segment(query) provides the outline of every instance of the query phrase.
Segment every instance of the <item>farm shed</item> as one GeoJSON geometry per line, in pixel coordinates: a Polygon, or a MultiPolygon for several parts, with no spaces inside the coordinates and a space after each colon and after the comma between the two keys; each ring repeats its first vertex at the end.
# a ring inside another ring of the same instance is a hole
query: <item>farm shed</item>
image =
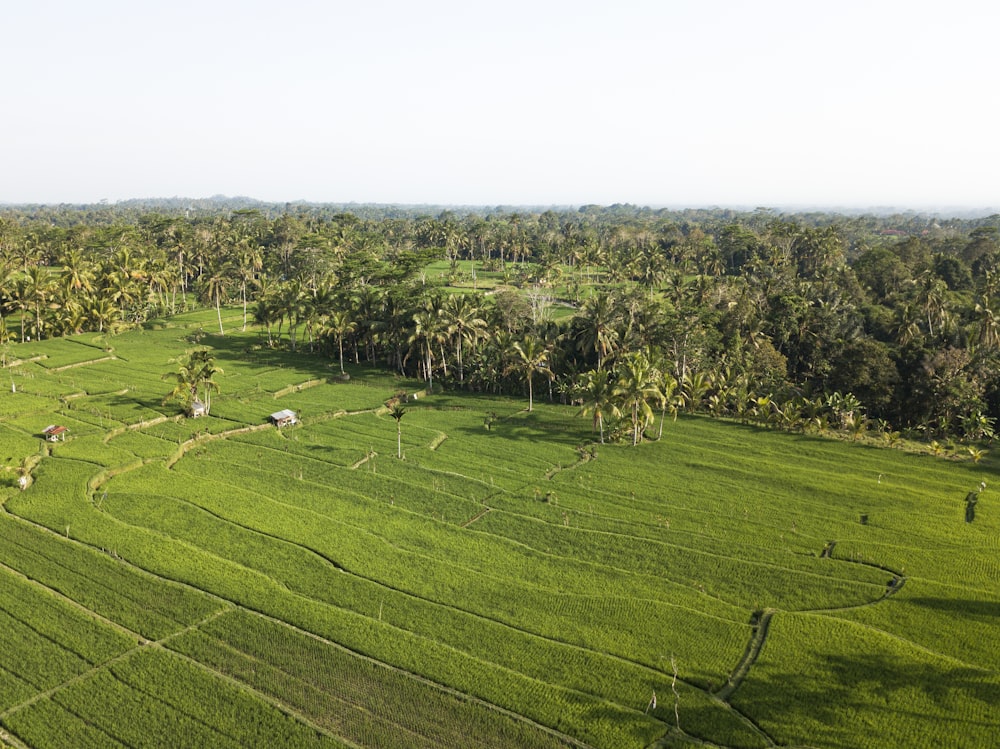
{"type": "Polygon", "coordinates": [[[281,427],[298,423],[297,415],[294,411],[287,409],[270,414],[269,419],[276,427],[281,427]]]}
{"type": "Polygon", "coordinates": [[[188,410],[189,417],[195,418],[207,415],[208,411],[206,405],[201,401],[196,399],[191,404],[188,410]]]}
{"type": "Polygon", "coordinates": [[[67,427],[59,425],[48,425],[43,431],[43,435],[48,441],[55,442],[61,440],[65,441],[65,436],[68,431],[67,427]]]}

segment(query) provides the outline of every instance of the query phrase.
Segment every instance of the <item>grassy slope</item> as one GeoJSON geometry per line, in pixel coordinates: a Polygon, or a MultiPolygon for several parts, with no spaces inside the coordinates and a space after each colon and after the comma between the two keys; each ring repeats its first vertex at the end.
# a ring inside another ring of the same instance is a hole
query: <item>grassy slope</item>
{"type": "Polygon", "coordinates": [[[23,363],[10,371],[18,392],[0,394],[0,445],[9,465],[34,454],[33,485],[19,493],[8,471],[0,572],[21,583],[0,586],[0,613],[52,611],[87,624],[73,641],[23,616],[0,657],[0,723],[30,746],[59,746],[57,724],[101,743],[152,744],[133,723],[148,719],[177,727],[176,744],[269,742],[290,745],[347,742],[365,745],[548,745],[637,746],[699,738],[732,747],[795,744],[861,746],[979,745],[1000,727],[1000,660],[991,644],[999,610],[997,544],[1000,516],[985,491],[975,524],[963,523],[963,496],[994,473],[990,458],[975,466],[693,418],[668,423],[657,444],[590,447],[589,423],[569,409],[540,405],[528,415],[520,401],[440,394],[410,403],[402,424],[405,461],[396,460],[396,424],[378,408],[396,390],[421,386],[355,367],[351,384],[335,383],[325,361],[261,349],[256,334],[205,335],[225,373],[209,419],[177,420],[160,378],[200,326],[211,332],[215,312],[183,316],[141,334],[37,342],[17,348],[23,363]],[[300,410],[304,425],[285,431],[254,429],[279,407],[300,410]],[[71,426],[69,442],[39,446],[36,433],[52,422],[71,426]],[[30,680],[19,665],[29,657],[54,666],[30,680]],[[829,541],[836,541],[832,558],[819,558],[829,541]],[[492,411],[500,417],[488,431],[483,418],[492,411]]]}

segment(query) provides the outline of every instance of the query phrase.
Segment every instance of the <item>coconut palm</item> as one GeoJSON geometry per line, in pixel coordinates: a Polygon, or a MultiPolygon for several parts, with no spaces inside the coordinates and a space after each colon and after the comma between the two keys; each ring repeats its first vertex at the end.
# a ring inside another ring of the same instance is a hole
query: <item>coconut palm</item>
{"type": "Polygon", "coordinates": [[[712,379],[710,374],[698,371],[693,373],[689,372],[685,374],[680,385],[682,398],[684,403],[689,410],[696,412],[701,407],[705,397],[712,387],[712,379]]]}
{"type": "Polygon", "coordinates": [[[479,316],[479,308],[470,296],[462,295],[456,295],[446,299],[443,312],[448,329],[454,337],[456,348],[456,361],[458,369],[458,378],[460,382],[464,382],[464,372],[463,349],[466,342],[474,345],[487,326],[486,321],[479,316]]]}
{"type": "Polygon", "coordinates": [[[357,328],[357,323],[351,317],[349,310],[335,310],[329,314],[325,326],[326,333],[336,338],[338,343],[339,359],[341,375],[345,375],[343,353],[343,341],[345,337],[355,332],[357,328]]]}
{"type": "Polygon", "coordinates": [[[231,280],[232,266],[220,256],[213,256],[209,261],[204,273],[200,276],[201,294],[202,298],[213,303],[217,312],[220,335],[225,335],[221,316],[221,300],[227,293],[231,280]]]}
{"type": "Polygon", "coordinates": [[[213,377],[223,373],[222,369],[215,366],[215,361],[209,349],[196,349],[180,360],[177,371],[163,374],[162,379],[174,382],[174,388],[163,399],[164,403],[177,398],[185,409],[190,409],[194,402],[199,400],[205,405],[205,414],[209,413],[211,404],[211,392],[219,392],[219,386],[213,377]]]}
{"type": "Polygon", "coordinates": [[[248,298],[247,293],[248,288],[255,284],[259,273],[263,267],[263,254],[261,248],[248,241],[240,245],[235,255],[236,275],[239,283],[243,309],[243,330],[246,331],[248,298]]]}
{"type": "Polygon", "coordinates": [[[22,311],[22,341],[24,340],[27,327],[23,320],[24,313],[30,311],[34,336],[36,340],[41,338],[44,325],[42,318],[42,310],[48,307],[50,299],[58,288],[53,279],[49,274],[47,269],[35,264],[21,273],[14,286],[13,291],[19,307],[22,311]]]}
{"type": "Polygon", "coordinates": [[[583,399],[583,404],[579,412],[580,416],[592,414],[594,427],[600,434],[600,442],[604,444],[604,424],[605,416],[617,417],[621,414],[614,400],[614,387],[608,370],[597,369],[585,373],[582,377],[577,392],[583,399]]]}
{"type": "Polygon", "coordinates": [[[665,397],[658,383],[658,373],[651,365],[647,357],[642,352],[632,352],[619,361],[617,369],[618,376],[615,393],[621,402],[621,411],[629,413],[632,422],[633,446],[637,445],[641,438],[643,430],[653,421],[653,413],[650,403],[661,404],[665,397]]]}
{"type": "Polygon", "coordinates": [[[60,275],[60,282],[64,289],[71,293],[91,292],[95,288],[93,283],[95,274],[92,264],[86,258],[81,250],[73,248],[68,250],[60,259],[63,269],[60,275]]]}
{"type": "Polygon", "coordinates": [[[412,317],[414,327],[408,341],[411,346],[416,346],[419,354],[422,358],[425,377],[428,383],[428,392],[433,391],[433,349],[435,342],[439,340],[442,328],[442,322],[440,314],[433,309],[427,308],[416,312],[412,317]]]}
{"type": "Polygon", "coordinates": [[[579,328],[576,339],[578,349],[583,353],[595,352],[597,356],[597,369],[603,368],[604,361],[614,350],[620,338],[617,328],[618,314],[614,299],[609,295],[601,294],[588,298],[578,318],[579,328]]]}
{"type": "Polygon", "coordinates": [[[516,373],[528,384],[529,400],[528,412],[533,411],[533,381],[536,371],[551,380],[556,376],[549,366],[550,350],[535,336],[528,334],[522,341],[514,342],[512,348],[512,360],[506,371],[516,373]]]}

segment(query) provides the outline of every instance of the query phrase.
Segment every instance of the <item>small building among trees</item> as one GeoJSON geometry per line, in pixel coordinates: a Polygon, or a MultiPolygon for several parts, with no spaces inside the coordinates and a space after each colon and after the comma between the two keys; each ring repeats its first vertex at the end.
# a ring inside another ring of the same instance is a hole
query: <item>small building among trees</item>
{"type": "Polygon", "coordinates": [[[200,400],[194,399],[188,408],[188,416],[191,418],[195,418],[205,416],[208,414],[208,407],[200,400]]]}
{"type": "Polygon", "coordinates": [[[270,414],[269,421],[277,427],[282,427],[298,423],[297,415],[294,411],[287,409],[270,414]]]}

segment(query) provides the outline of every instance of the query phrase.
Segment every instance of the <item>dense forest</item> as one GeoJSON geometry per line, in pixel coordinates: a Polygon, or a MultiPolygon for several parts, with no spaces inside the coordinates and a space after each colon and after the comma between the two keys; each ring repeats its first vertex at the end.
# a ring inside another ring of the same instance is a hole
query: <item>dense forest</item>
{"type": "Polygon", "coordinates": [[[991,440],[1000,405],[1000,216],[948,219],[915,213],[888,215],[723,210],[656,210],[628,205],[558,209],[462,209],[173,200],[86,206],[10,206],[0,209],[0,336],[4,341],[37,339],[89,331],[114,333],[198,303],[220,309],[229,304],[242,306],[244,325],[260,325],[262,346],[283,346],[329,356],[342,371],[344,361],[375,362],[427,381],[428,386],[510,393],[578,403],[604,436],[639,441],[656,414],[698,411],[792,428],[824,428],[927,439],[991,440]]]}

